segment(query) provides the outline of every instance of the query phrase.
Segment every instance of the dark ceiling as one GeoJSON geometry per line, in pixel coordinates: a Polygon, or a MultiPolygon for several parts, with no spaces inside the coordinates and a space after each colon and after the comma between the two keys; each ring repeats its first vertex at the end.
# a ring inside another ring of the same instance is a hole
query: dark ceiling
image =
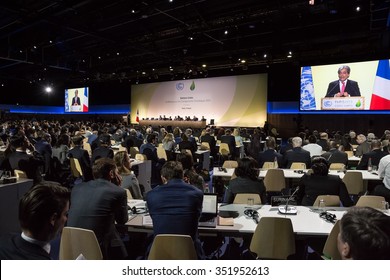
{"type": "Polygon", "coordinates": [[[389,55],[389,30],[386,26],[389,13],[390,0],[315,0],[315,5],[309,5],[309,1],[277,0],[191,0],[146,0],[142,1],[126,0],[43,1],[31,0],[3,0],[0,4],[0,80],[21,80],[33,83],[42,80],[72,84],[90,81],[158,79],[174,75],[197,76],[224,71],[233,71],[292,61],[302,63],[325,63],[339,60],[343,61],[385,56],[389,55]],[[292,58],[286,57],[291,50],[292,58]],[[359,13],[354,9],[360,5],[359,13]]]}

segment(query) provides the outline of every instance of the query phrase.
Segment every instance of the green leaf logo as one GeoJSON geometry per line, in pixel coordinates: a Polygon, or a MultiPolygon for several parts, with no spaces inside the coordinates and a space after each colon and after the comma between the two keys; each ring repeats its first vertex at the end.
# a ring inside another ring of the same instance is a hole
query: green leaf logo
{"type": "Polygon", "coordinates": [[[361,106],[361,101],[359,100],[355,105],[357,108],[361,106]]]}
{"type": "Polygon", "coordinates": [[[195,90],[195,84],[193,80],[192,83],[190,87],[191,92],[192,91],[195,90]]]}

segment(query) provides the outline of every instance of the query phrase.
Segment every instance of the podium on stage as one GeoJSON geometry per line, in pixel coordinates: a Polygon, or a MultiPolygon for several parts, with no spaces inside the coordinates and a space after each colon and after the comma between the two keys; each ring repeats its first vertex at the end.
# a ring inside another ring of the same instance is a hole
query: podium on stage
{"type": "Polygon", "coordinates": [[[364,110],[365,106],[365,101],[364,97],[360,96],[355,96],[353,97],[329,97],[321,98],[321,110],[364,110]]]}
{"type": "Polygon", "coordinates": [[[77,105],[73,106],[71,106],[70,111],[73,112],[82,112],[82,106],[80,105],[75,106],[77,105]]]}

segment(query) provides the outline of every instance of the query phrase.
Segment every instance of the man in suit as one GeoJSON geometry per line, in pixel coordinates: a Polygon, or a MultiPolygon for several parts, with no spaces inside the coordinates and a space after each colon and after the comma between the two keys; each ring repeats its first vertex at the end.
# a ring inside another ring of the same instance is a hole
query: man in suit
{"type": "Polygon", "coordinates": [[[357,96],[361,96],[359,87],[357,82],[349,79],[350,71],[350,67],[345,65],[342,66],[338,68],[338,75],[339,79],[330,83],[325,97],[344,97],[357,96]]]}
{"type": "Polygon", "coordinates": [[[50,241],[59,235],[63,228],[67,220],[67,214],[69,209],[70,191],[66,188],[55,182],[46,181],[36,185],[23,195],[19,203],[19,220],[23,233],[10,236],[6,235],[0,241],[0,260],[50,260],[50,241]]]}
{"type": "Polygon", "coordinates": [[[153,225],[154,235],[163,234],[179,234],[190,235],[194,241],[199,257],[202,257],[203,251],[200,243],[198,239],[198,221],[202,210],[203,196],[203,192],[191,185],[183,182],[183,167],[181,163],[176,161],[169,161],[163,165],[161,172],[161,176],[163,183],[147,193],[146,199],[150,214],[153,221],[153,225]]]}
{"type": "Polygon", "coordinates": [[[225,143],[228,144],[230,152],[230,154],[232,157],[232,159],[235,159],[236,157],[236,145],[235,138],[232,134],[231,136],[231,131],[230,129],[226,129],[225,133],[226,134],[221,136],[221,143],[225,143]]]}
{"type": "Polygon", "coordinates": [[[9,164],[12,169],[18,169],[24,171],[29,179],[34,179],[34,184],[42,181],[42,177],[40,169],[44,164],[44,160],[40,157],[38,152],[35,151],[35,147],[30,142],[23,132],[20,131],[10,139],[10,144],[13,150],[10,154],[8,158],[9,164]],[[27,150],[29,150],[29,154],[28,155],[27,150]]]}
{"type": "Polygon", "coordinates": [[[275,150],[276,144],[275,138],[270,136],[266,138],[266,145],[268,149],[266,151],[259,153],[258,162],[260,167],[264,166],[264,162],[274,162],[276,158],[279,167],[280,165],[280,168],[283,164],[283,156],[275,150]]]}
{"type": "Polygon", "coordinates": [[[361,170],[367,170],[368,166],[369,159],[371,159],[371,162],[372,166],[378,166],[381,158],[387,155],[388,155],[388,153],[381,150],[381,142],[378,140],[372,140],[371,143],[371,151],[364,154],[363,155],[356,169],[361,170]]]}
{"type": "Polygon", "coordinates": [[[113,159],[114,155],[114,154],[113,150],[109,147],[110,145],[111,138],[109,134],[104,134],[100,136],[100,146],[93,150],[91,162],[92,162],[92,165],[97,159],[102,158],[109,158],[113,159]]]}
{"type": "Polygon", "coordinates": [[[365,135],[361,134],[360,133],[357,137],[357,142],[359,145],[356,149],[355,156],[361,157],[364,154],[369,152],[370,150],[370,145],[367,141],[367,139],[365,135]]]}
{"type": "Polygon", "coordinates": [[[329,146],[330,144],[330,150],[322,155],[329,163],[329,164],[334,163],[341,163],[345,165],[346,167],[348,164],[348,155],[344,152],[340,151],[337,147],[337,143],[334,141],[330,141],[329,146]]]}
{"type": "Polygon", "coordinates": [[[37,134],[38,134],[37,142],[36,142],[34,146],[37,152],[41,155],[44,160],[44,173],[49,175],[50,171],[50,167],[52,155],[51,137],[49,133],[47,133],[43,130],[39,130],[37,134]]]}
{"type": "Polygon", "coordinates": [[[104,259],[124,259],[127,255],[127,251],[114,224],[123,225],[128,221],[127,198],[125,190],[120,187],[122,180],[114,161],[107,158],[101,158],[94,163],[93,168],[93,172],[94,180],[78,184],[73,187],[71,197],[71,205],[68,218],[68,226],[77,227],[93,230],[99,242],[103,255],[104,259]]]}
{"type": "Polygon", "coordinates": [[[205,129],[206,134],[200,137],[201,142],[205,142],[209,143],[210,149],[210,153],[215,159],[217,154],[216,147],[216,142],[215,137],[211,135],[211,130],[209,127],[205,129]]]}
{"type": "Polygon", "coordinates": [[[302,149],[302,138],[298,137],[293,137],[292,142],[293,149],[286,152],[284,160],[286,168],[290,168],[292,163],[295,162],[299,162],[304,163],[306,164],[306,168],[310,168],[311,164],[311,161],[310,152],[306,151],[302,149]]]}
{"type": "Polygon", "coordinates": [[[83,173],[84,181],[89,181],[93,179],[92,172],[90,156],[89,157],[88,151],[82,148],[83,142],[84,137],[80,135],[78,136],[74,136],[72,139],[74,146],[75,147],[70,150],[69,149],[68,157],[70,158],[74,158],[78,159],[79,162],[83,173]]]}
{"type": "Polygon", "coordinates": [[[75,90],[75,95],[72,99],[72,106],[77,106],[81,105],[80,98],[79,96],[78,98],[78,90],[75,90]]]}

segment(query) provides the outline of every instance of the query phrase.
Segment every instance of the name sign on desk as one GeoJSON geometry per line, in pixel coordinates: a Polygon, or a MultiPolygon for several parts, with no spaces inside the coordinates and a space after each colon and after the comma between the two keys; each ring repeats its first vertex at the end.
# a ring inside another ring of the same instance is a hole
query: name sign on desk
{"type": "Polygon", "coordinates": [[[321,110],[364,110],[364,97],[328,97],[326,98],[321,98],[321,110]]]}
{"type": "Polygon", "coordinates": [[[271,206],[287,205],[286,204],[287,202],[287,200],[289,205],[297,205],[297,197],[295,196],[292,197],[288,196],[272,196],[271,199],[271,206]],[[290,199],[288,202],[289,197],[290,199]]]}

